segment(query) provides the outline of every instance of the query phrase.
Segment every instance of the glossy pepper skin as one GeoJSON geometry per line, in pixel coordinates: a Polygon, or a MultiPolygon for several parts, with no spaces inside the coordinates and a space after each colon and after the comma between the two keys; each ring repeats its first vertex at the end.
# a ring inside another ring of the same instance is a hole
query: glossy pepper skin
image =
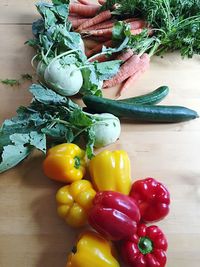
{"type": "Polygon", "coordinates": [[[57,207],[57,211],[60,217],[64,218],[67,224],[73,227],[80,227],[86,224],[87,223],[88,213],[92,206],[92,202],[94,197],[96,193],[92,186],[90,182],[86,180],[80,180],[74,182],[70,185],[63,186],[63,187],[58,190],[56,195],[57,207]]]}
{"type": "Polygon", "coordinates": [[[64,144],[57,145],[51,148],[47,153],[47,155],[43,163],[43,169],[46,176],[54,180],[66,183],[70,183],[74,181],[82,179],[85,174],[86,171],[85,152],[76,145],[71,143],[62,143],[64,144]]]}
{"type": "Polygon", "coordinates": [[[168,246],[166,238],[164,234],[157,226],[153,225],[148,227],[144,224],[138,225],[137,233],[133,235],[127,240],[123,241],[121,244],[121,254],[124,261],[128,266],[133,267],[165,267],[167,259],[166,255],[166,251],[168,246]]]}
{"type": "Polygon", "coordinates": [[[90,211],[88,220],[90,225],[98,232],[107,238],[111,240],[121,240],[135,233],[137,229],[137,224],[140,219],[140,213],[138,207],[133,199],[126,195],[122,194],[118,192],[110,191],[97,192],[97,193],[93,201],[93,206],[90,211]]]}
{"type": "Polygon", "coordinates": [[[72,252],[68,257],[67,263],[66,267],[120,267],[120,266],[117,260],[116,260],[112,246],[109,242],[97,233],[90,231],[86,231],[88,232],[83,233],[72,252]]]}
{"type": "Polygon", "coordinates": [[[89,163],[89,170],[92,181],[96,190],[99,191],[103,191],[108,190],[120,192],[128,195],[130,191],[131,185],[131,173],[130,160],[127,153],[122,150],[111,151],[105,150],[98,154],[94,157],[92,159],[89,163]]]}
{"type": "Polygon", "coordinates": [[[141,218],[143,222],[151,222],[160,220],[164,218],[169,212],[170,199],[170,195],[166,187],[161,183],[157,181],[153,178],[147,178],[142,180],[138,180],[132,184],[130,195],[137,203],[139,207],[141,215],[141,218]]]}

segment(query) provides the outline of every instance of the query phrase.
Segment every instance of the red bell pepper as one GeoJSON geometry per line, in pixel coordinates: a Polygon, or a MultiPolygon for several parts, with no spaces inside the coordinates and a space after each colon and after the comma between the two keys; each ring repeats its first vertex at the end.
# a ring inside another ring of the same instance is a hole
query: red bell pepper
{"type": "Polygon", "coordinates": [[[142,180],[138,180],[132,184],[131,190],[130,192],[130,196],[135,200],[139,207],[141,215],[141,220],[144,222],[150,222],[157,221],[162,219],[169,213],[170,195],[166,187],[161,183],[152,178],[147,178],[142,180]]]}
{"type": "Polygon", "coordinates": [[[130,197],[121,193],[112,191],[103,191],[97,193],[93,201],[93,206],[89,214],[89,224],[97,231],[105,237],[111,240],[121,240],[135,233],[137,229],[137,224],[140,220],[140,214],[139,209],[137,205],[134,200],[130,197]]]}
{"type": "Polygon", "coordinates": [[[122,258],[127,265],[131,267],[165,267],[167,259],[166,255],[166,251],[168,246],[166,238],[164,234],[157,226],[153,225],[148,227],[144,224],[138,225],[137,233],[133,235],[129,239],[122,242],[121,247],[122,258]]]}

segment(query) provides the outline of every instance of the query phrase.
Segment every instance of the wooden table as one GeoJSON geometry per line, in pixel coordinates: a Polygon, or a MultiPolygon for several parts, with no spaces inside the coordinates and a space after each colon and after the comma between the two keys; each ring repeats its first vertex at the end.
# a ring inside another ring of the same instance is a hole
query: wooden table
{"type": "MultiPolygon", "coordinates": [[[[158,224],[167,235],[169,243],[167,267],[198,267],[200,259],[199,241],[200,237],[200,159],[199,155],[200,147],[200,120],[176,124],[146,124],[122,122],[122,133],[119,141],[112,145],[107,149],[125,149],[131,158],[133,180],[150,176],[158,179],[167,186],[171,194],[171,210],[169,216],[158,224]]],[[[75,240],[76,236],[81,230],[75,231],[67,227],[63,221],[56,215],[55,192],[61,185],[50,180],[43,175],[41,167],[43,156],[36,152],[30,157],[17,167],[1,175],[0,182],[0,267],[65,267],[66,256],[75,240]]],[[[0,78],[19,78],[22,73],[33,73],[30,61],[34,53],[31,48],[24,45],[25,41],[32,36],[31,31],[31,24],[38,16],[34,6],[35,0],[0,0],[0,60],[1,64],[0,73],[0,78]]],[[[162,59],[158,57],[152,58],[150,68],[136,84],[124,93],[124,97],[142,94],[150,91],[161,85],[167,84],[170,88],[170,94],[162,104],[184,105],[200,112],[200,80],[199,76],[200,70],[200,57],[195,57],[189,60],[182,60],[177,54],[169,54],[162,59]]],[[[27,89],[31,82],[25,82],[19,87],[10,87],[0,84],[0,121],[15,115],[15,111],[18,106],[30,104],[31,96],[27,89]]],[[[106,96],[113,97],[116,92],[116,88],[103,92],[106,96]]]]}

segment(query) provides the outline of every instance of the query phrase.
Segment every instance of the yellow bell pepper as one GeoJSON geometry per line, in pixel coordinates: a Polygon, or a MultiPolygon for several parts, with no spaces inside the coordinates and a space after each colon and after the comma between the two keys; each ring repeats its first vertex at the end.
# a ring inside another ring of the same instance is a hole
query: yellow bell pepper
{"type": "Polygon", "coordinates": [[[108,241],[102,237],[97,233],[90,231],[86,231],[88,232],[83,233],[78,242],[77,245],[73,250],[68,257],[66,267],[120,267],[120,266],[115,257],[113,248],[109,241],[108,241]]]}
{"type": "Polygon", "coordinates": [[[46,176],[54,180],[63,182],[68,183],[78,180],[82,179],[85,174],[86,171],[85,152],[76,145],[71,143],[65,143],[55,146],[50,149],[49,150],[45,159],[43,163],[43,169],[46,176]]]}
{"type": "Polygon", "coordinates": [[[89,163],[89,170],[91,178],[96,190],[101,191],[109,190],[113,191],[117,191],[127,195],[130,191],[131,185],[131,172],[130,161],[128,155],[125,151],[121,150],[112,151],[104,150],[91,159],[89,163]]]}
{"type": "Polygon", "coordinates": [[[80,227],[86,224],[87,223],[88,211],[91,209],[92,205],[93,198],[95,197],[96,193],[92,186],[90,182],[86,180],[80,180],[74,182],[70,185],[67,185],[62,187],[57,191],[56,198],[57,203],[58,207],[57,206],[57,211],[60,217],[64,218],[67,223],[71,226],[76,227],[80,227]]]}

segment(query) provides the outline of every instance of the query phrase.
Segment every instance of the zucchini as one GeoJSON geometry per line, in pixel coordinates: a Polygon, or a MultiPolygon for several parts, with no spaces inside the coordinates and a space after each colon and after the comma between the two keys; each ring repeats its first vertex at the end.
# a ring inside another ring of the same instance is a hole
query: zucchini
{"type": "Polygon", "coordinates": [[[117,100],[118,102],[122,102],[132,104],[150,105],[156,104],[160,102],[162,100],[167,96],[169,92],[169,88],[166,86],[162,86],[147,94],[142,95],[140,96],[123,99],[117,100]]]}
{"type": "Polygon", "coordinates": [[[152,105],[148,105],[130,104],[109,99],[95,96],[91,95],[83,96],[83,101],[88,108],[97,112],[107,112],[119,117],[123,117],[128,118],[139,121],[154,122],[181,122],[191,120],[197,118],[198,116],[197,112],[188,108],[180,106],[170,106],[152,105]]]}

